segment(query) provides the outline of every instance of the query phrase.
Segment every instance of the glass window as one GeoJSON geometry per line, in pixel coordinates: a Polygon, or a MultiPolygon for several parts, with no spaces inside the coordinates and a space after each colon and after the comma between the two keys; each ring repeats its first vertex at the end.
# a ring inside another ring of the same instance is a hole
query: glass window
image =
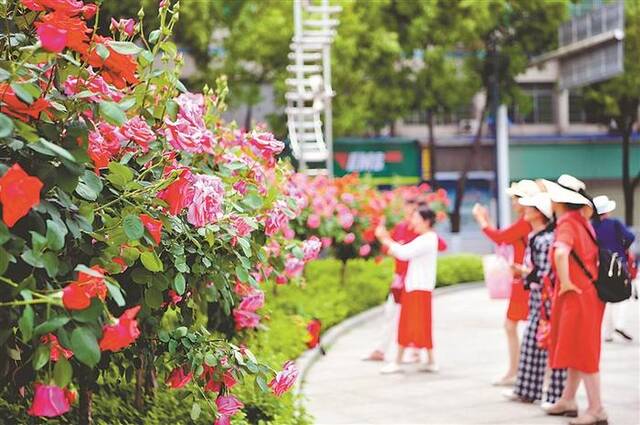
{"type": "Polygon", "coordinates": [[[518,106],[512,107],[510,111],[510,117],[513,122],[519,124],[548,124],[554,122],[554,99],[552,86],[547,84],[530,84],[522,87],[524,93],[527,98],[528,105],[526,107],[518,106]]]}
{"type": "Polygon", "coordinates": [[[585,101],[584,96],[581,90],[571,90],[569,96],[569,117],[570,123],[596,123],[598,122],[592,110],[588,108],[585,101]]]}

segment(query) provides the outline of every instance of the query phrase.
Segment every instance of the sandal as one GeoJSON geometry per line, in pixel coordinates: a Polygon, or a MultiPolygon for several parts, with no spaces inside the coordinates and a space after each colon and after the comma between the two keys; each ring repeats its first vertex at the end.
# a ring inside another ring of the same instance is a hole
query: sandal
{"type": "Polygon", "coordinates": [[[584,413],[574,420],[570,421],[568,425],[608,425],[608,420],[606,412],[602,410],[596,415],[588,413],[584,413]]]}
{"type": "Polygon", "coordinates": [[[559,401],[544,409],[547,414],[551,416],[561,416],[570,417],[574,418],[578,416],[578,406],[574,403],[568,403],[559,401]]]}

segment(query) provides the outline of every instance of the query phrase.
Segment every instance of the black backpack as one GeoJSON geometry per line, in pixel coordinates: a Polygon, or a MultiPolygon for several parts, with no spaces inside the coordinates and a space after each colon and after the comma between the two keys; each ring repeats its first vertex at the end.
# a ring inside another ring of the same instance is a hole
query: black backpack
{"type": "Polygon", "coordinates": [[[601,247],[591,232],[585,225],[585,229],[592,240],[598,248],[598,276],[594,278],[582,261],[572,249],[571,256],[581,268],[587,277],[594,283],[599,297],[603,302],[614,303],[623,301],[631,297],[632,293],[631,278],[618,253],[601,247]]]}

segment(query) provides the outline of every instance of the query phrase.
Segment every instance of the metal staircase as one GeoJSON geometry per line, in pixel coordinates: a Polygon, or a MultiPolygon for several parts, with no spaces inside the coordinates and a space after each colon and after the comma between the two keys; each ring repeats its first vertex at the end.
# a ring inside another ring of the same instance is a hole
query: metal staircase
{"type": "Polygon", "coordinates": [[[329,0],[322,0],[318,3],[308,0],[294,0],[294,31],[289,58],[293,63],[286,68],[292,77],[286,80],[288,90],[285,96],[287,103],[286,109],[289,138],[293,155],[299,161],[299,170],[310,174],[332,174],[332,114],[331,101],[334,94],[331,85],[331,46],[339,20],[330,17],[341,11],[341,6],[329,6],[329,0]],[[324,113],[324,130],[322,119],[324,113]]]}

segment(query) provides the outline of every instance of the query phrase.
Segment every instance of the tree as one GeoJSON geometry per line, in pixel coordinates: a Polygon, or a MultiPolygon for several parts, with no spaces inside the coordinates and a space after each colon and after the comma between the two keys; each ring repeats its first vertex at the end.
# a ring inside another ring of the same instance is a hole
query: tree
{"type": "Polygon", "coordinates": [[[630,154],[633,130],[638,127],[638,111],[640,100],[640,3],[633,1],[626,1],[625,7],[624,74],[605,82],[589,87],[586,92],[586,98],[590,105],[602,122],[608,125],[613,119],[621,136],[622,150],[622,176],[625,210],[625,222],[631,227],[634,223],[634,192],[640,184],[640,172],[633,177],[631,173],[630,154]]]}
{"type": "Polygon", "coordinates": [[[515,79],[517,75],[526,70],[530,57],[552,49],[556,40],[558,27],[563,20],[567,10],[567,1],[530,0],[525,2],[513,0],[488,0],[480,2],[468,2],[460,0],[454,6],[467,10],[468,16],[473,16],[475,41],[470,44],[473,54],[468,56],[469,64],[475,71],[481,80],[487,99],[480,115],[478,129],[457,184],[454,206],[451,214],[452,232],[460,232],[460,211],[466,186],[467,175],[474,163],[479,151],[482,134],[482,125],[487,114],[489,105],[497,106],[499,102],[507,104],[517,103],[522,97],[515,79]]]}

